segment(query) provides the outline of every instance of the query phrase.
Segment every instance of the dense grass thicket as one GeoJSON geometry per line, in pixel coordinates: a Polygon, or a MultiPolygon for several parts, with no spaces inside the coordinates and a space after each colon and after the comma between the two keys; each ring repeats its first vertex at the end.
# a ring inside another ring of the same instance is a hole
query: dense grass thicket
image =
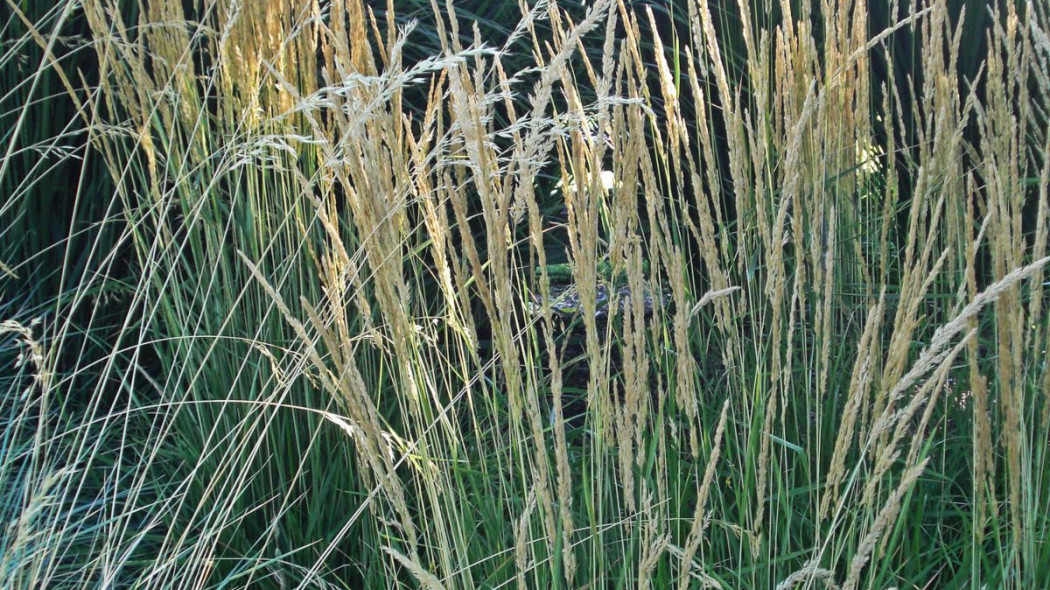
{"type": "Polygon", "coordinates": [[[1050,4],[1043,0],[803,0],[385,1],[343,0],[2,0],[0,18],[0,588],[803,589],[1044,588],[1050,578],[1050,372],[1046,354],[1050,332],[1050,4]]]}

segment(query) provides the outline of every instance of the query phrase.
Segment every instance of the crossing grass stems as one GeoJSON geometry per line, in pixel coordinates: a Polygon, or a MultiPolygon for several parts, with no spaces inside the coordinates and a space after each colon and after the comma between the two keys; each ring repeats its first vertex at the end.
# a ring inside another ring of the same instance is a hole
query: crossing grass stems
{"type": "MultiPolygon", "coordinates": [[[[1043,3],[992,2],[980,80],[959,79],[960,24],[943,0],[894,1],[890,29],[871,31],[864,1],[740,4],[735,24],[707,0],[676,4],[674,39],[660,38],[652,8],[622,0],[598,0],[581,8],[523,0],[503,38],[483,38],[477,22],[457,17],[453,2],[405,3],[430,14],[432,31],[399,16],[400,3],[205,0],[194,4],[141,1],[134,21],[108,0],[80,0],[34,16],[12,1],[2,68],[27,44],[48,51],[72,12],[87,29],[82,51],[95,52],[100,78],[91,86],[56,60],[42,59],[37,76],[61,76],[86,128],[87,153],[109,171],[112,192],[77,197],[106,200],[119,239],[97,268],[55,294],[41,323],[16,314],[0,324],[4,366],[0,587],[118,587],[429,588],[1027,588],[1046,578],[1050,477],[1045,454],[1050,421],[1046,284],[1050,172],[1050,13],[1043,3]],[[583,359],[569,359],[550,293],[567,275],[578,291],[583,359]],[[901,102],[890,40],[905,29],[920,41],[913,102],[901,102]],[[119,261],[134,268],[121,318],[104,316],[94,295],[112,286],[119,261]],[[406,49],[423,36],[436,49],[429,57],[407,59],[406,49]],[[565,241],[555,242],[550,210],[563,207],[565,241]],[[585,383],[564,380],[570,361],[587,363],[585,383]],[[574,190],[540,191],[539,178],[550,173],[574,190]],[[598,286],[609,286],[608,321],[599,321],[598,286]],[[78,348],[79,334],[107,334],[100,348],[78,348]],[[566,416],[568,395],[586,400],[582,418],[566,416]],[[874,55],[892,65],[885,80],[872,76],[874,55]],[[621,297],[658,288],[667,298],[621,297]],[[723,34],[730,23],[743,31],[733,44],[723,34]]],[[[3,248],[3,292],[21,293],[26,263],[3,248]]],[[[2,115],[19,121],[42,104],[28,99],[2,115]]],[[[21,191],[3,206],[16,212],[33,193],[21,191]]],[[[25,148],[15,129],[4,162],[25,148]]]]}

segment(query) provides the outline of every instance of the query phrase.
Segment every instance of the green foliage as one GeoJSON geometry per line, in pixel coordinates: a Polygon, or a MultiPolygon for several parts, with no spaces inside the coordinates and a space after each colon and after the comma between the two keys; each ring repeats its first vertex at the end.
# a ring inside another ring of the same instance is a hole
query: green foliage
{"type": "Polygon", "coordinates": [[[1044,456],[1050,428],[1047,291],[1050,14],[1041,3],[928,1],[899,3],[525,2],[192,2],[7,2],[0,42],[0,573],[0,587],[387,588],[1035,588],[1046,578],[1050,475],[1044,456]]]}

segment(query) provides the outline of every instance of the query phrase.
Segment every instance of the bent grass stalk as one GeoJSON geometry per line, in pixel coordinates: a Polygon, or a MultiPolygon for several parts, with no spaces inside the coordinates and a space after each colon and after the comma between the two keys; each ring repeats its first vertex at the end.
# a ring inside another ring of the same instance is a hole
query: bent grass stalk
{"type": "Polygon", "coordinates": [[[192,7],[147,0],[132,24],[115,3],[89,0],[42,12],[5,0],[15,11],[2,45],[38,52],[28,78],[20,54],[3,54],[0,115],[14,122],[0,164],[0,182],[11,189],[0,216],[34,241],[0,243],[0,348],[3,425],[0,585],[11,588],[105,586],[330,588],[667,587],[692,588],[1031,587],[1045,571],[1050,482],[1042,445],[1049,429],[1045,270],[1049,231],[1050,14],[1038,3],[993,2],[978,81],[964,71],[966,15],[944,0],[893,3],[883,26],[878,7],[853,0],[829,1],[818,14],[783,3],[673,3],[666,11],[610,0],[583,7],[536,1],[475,15],[449,1],[202,2],[192,7]],[[92,207],[78,207],[56,248],[36,209],[49,170],[25,164],[35,148],[78,138],[47,117],[50,101],[68,101],[86,153],[109,173],[108,185],[82,183],[69,193],[107,203],[100,221],[92,207]],[[99,79],[74,76],[61,33],[74,25],[99,79]],[[552,294],[569,282],[579,296],[578,319],[557,315],[552,294]],[[91,223],[113,234],[84,242],[91,223]]]}

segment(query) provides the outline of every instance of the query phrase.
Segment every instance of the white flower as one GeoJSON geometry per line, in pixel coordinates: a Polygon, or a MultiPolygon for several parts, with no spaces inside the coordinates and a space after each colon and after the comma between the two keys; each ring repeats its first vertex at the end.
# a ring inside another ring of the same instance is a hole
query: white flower
{"type": "MultiPolygon", "coordinates": [[[[598,178],[600,179],[601,185],[604,191],[607,192],[620,185],[612,171],[608,170],[602,170],[599,174],[598,178]]],[[[575,177],[569,176],[567,184],[563,181],[559,181],[556,186],[556,191],[565,188],[567,191],[575,193],[577,189],[575,177]]]]}

